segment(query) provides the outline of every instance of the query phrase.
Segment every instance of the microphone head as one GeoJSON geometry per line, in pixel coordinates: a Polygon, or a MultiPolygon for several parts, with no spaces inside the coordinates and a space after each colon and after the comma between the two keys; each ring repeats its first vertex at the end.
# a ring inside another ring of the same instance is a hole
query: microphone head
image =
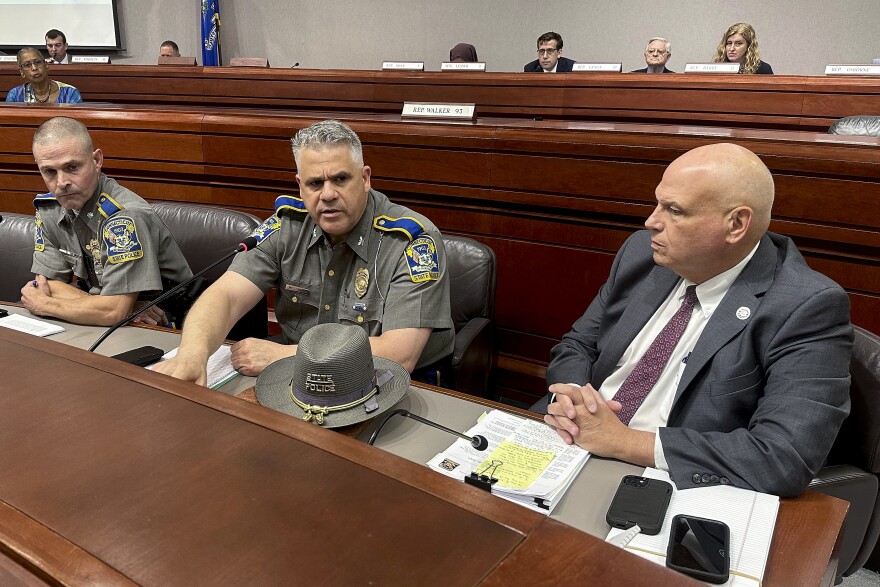
{"type": "Polygon", "coordinates": [[[484,436],[480,435],[475,435],[472,440],[472,445],[476,450],[483,451],[488,448],[488,440],[484,436]]]}
{"type": "Polygon", "coordinates": [[[252,236],[249,236],[242,241],[239,245],[239,251],[242,252],[250,250],[254,248],[259,244],[256,238],[252,236]]]}

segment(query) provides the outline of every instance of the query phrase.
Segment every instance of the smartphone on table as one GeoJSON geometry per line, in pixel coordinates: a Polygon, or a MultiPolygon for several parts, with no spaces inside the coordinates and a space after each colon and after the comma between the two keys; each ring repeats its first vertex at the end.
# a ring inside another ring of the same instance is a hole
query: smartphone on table
{"type": "Polygon", "coordinates": [[[726,583],[729,578],[729,528],[724,522],[686,515],[677,515],[671,520],[670,538],[667,550],[667,567],[709,583],[718,584],[726,583]]]}
{"type": "Polygon", "coordinates": [[[609,525],[616,528],[627,529],[638,524],[642,533],[649,535],[656,535],[661,531],[667,508],[672,495],[673,488],[670,483],[660,480],[632,475],[628,475],[623,477],[606,515],[606,520],[609,525]]]}

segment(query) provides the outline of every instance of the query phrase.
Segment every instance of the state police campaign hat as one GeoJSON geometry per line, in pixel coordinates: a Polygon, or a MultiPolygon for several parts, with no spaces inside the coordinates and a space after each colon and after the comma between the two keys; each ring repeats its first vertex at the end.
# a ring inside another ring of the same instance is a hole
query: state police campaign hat
{"type": "Polygon", "coordinates": [[[314,326],[305,333],[299,342],[296,355],[272,363],[261,373],[256,382],[256,397],[260,404],[270,408],[328,428],[334,428],[355,424],[377,416],[395,405],[409,389],[410,377],[405,368],[391,360],[373,356],[368,338],[364,330],[358,326],[328,323],[314,326]]]}

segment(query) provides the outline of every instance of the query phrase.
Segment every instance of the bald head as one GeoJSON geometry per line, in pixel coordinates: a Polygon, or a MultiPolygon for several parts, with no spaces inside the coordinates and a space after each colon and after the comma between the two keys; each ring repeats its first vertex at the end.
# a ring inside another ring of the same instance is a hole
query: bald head
{"type": "Polygon", "coordinates": [[[33,137],[32,148],[42,147],[72,140],[89,153],[93,151],[93,143],[87,128],[83,123],[68,117],[56,117],[48,120],[39,126],[33,137]]]}

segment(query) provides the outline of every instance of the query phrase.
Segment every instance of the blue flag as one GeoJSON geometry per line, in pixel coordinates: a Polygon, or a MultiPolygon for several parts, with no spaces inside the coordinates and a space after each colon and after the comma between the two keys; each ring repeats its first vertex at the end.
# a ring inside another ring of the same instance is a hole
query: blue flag
{"type": "Polygon", "coordinates": [[[221,65],[220,51],[220,42],[219,33],[220,29],[219,0],[201,0],[202,57],[203,61],[203,66],[217,66],[221,65]]]}

